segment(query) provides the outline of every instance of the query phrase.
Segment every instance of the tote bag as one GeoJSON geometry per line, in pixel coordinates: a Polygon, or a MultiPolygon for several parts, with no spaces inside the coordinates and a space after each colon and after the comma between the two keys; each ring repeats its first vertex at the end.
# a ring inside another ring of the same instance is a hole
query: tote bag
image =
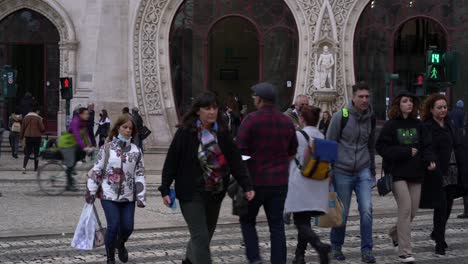
{"type": "Polygon", "coordinates": [[[314,219],[315,223],[313,223],[317,226],[326,228],[342,226],[344,223],[345,218],[344,213],[344,207],[341,200],[338,196],[336,192],[330,191],[328,195],[328,212],[324,215],[319,216],[314,219]]]}

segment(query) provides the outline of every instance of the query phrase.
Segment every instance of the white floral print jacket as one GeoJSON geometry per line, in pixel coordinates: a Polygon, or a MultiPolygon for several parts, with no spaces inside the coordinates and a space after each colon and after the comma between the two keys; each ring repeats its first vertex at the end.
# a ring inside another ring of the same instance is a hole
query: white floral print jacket
{"type": "Polygon", "coordinates": [[[101,199],[119,202],[132,202],[136,200],[138,206],[143,208],[146,204],[146,188],[144,168],[144,163],[142,158],[142,154],[139,148],[134,144],[128,145],[115,137],[109,144],[109,157],[107,165],[103,176],[102,170],[105,162],[105,144],[101,147],[97,155],[95,164],[92,170],[88,175],[87,187],[90,194],[95,195],[101,199]],[[103,186],[99,189],[99,185],[103,186]]]}

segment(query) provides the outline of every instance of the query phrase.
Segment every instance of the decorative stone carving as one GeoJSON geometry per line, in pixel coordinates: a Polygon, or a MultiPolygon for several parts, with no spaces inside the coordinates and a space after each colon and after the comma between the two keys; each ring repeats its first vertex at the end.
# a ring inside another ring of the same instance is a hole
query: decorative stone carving
{"type": "MultiPolygon", "coordinates": [[[[352,34],[345,31],[347,19],[356,2],[368,2],[353,0],[285,0],[293,13],[298,27],[299,37],[299,52],[298,69],[295,94],[309,94],[316,105],[323,105],[326,109],[335,111],[341,108],[346,102],[348,91],[347,87],[354,83],[354,78],[347,69],[352,69],[352,55],[345,55],[344,49],[348,52],[352,51],[347,44],[345,49],[343,43],[350,42],[343,35],[352,34]],[[324,56],[321,60],[319,56],[326,44],[332,56],[333,61],[331,70],[321,75],[326,77],[325,88],[320,84],[317,90],[314,86],[314,80],[319,80],[317,64],[320,60],[320,66],[324,66],[324,56]]],[[[173,17],[184,0],[141,0],[135,21],[133,57],[136,98],[139,108],[148,115],[155,116],[164,116],[169,126],[176,121],[174,101],[170,73],[169,47],[168,38],[173,17]]]]}
{"type": "Polygon", "coordinates": [[[163,115],[163,107],[161,99],[161,94],[160,77],[161,69],[158,64],[160,54],[157,47],[160,26],[162,13],[168,1],[166,0],[142,0],[137,15],[134,37],[134,52],[135,86],[138,105],[142,112],[153,115],[163,115]]]}
{"type": "Polygon", "coordinates": [[[316,70],[314,74],[314,81],[313,86],[314,84],[315,89],[321,90],[326,89],[334,89],[334,68],[335,62],[334,55],[329,49],[329,45],[324,45],[318,49],[322,52],[318,54],[318,58],[316,64],[316,70]]]}

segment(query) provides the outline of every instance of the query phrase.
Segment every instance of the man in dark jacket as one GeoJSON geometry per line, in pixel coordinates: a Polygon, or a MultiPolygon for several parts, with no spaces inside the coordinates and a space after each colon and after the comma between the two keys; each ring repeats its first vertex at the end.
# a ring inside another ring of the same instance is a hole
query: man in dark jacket
{"type": "Polygon", "coordinates": [[[460,129],[464,127],[465,112],[463,111],[464,103],[462,100],[458,100],[456,104],[456,106],[450,113],[450,115],[449,115],[454,125],[457,129],[460,129]]]}
{"type": "Polygon", "coordinates": [[[89,118],[87,122],[87,127],[88,133],[90,136],[91,143],[95,148],[96,144],[95,136],[94,132],[95,118],[94,103],[88,103],[87,109],[88,109],[89,114],[89,118]]]}
{"type": "Polygon", "coordinates": [[[277,110],[274,104],[276,97],[275,87],[267,82],[252,86],[254,103],[258,110],[247,115],[244,119],[239,128],[237,139],[237,143],[242,154],[251,156],[248,165],[256,196],[248,205],[247,214],[240,217],[242,233],[246,249],[246,253],[249,263],[262,263],[259,248],[256,227],[256,218],[262,204],[267,217],[271,235],[271,264],[285,264],[287,253],[283,215],[284,204],[286,197],[289,172],[289,161],[294,158],[297,151],[297,142],[294,125],[288,117],[277,110]]]}
{"type": "Polygon", "coordinates": [[[143,152],[143,140],[141,140],[140,135],[140,133],[139,133],[143,127],[143,122],[142,118],[139,114],[139,110],[137,107],[133,107],[132,110],[132,118],[135,123],[137,131],[137,133],[135,136],[135,143],[143,152]]]}

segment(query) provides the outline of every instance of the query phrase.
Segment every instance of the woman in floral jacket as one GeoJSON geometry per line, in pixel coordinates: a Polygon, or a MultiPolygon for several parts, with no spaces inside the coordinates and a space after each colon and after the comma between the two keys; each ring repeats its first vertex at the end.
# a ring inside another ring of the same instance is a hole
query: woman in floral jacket
{"type": "Polygon", "coordinates": [[[109,135],[109,143],[102,146],[97,156],[97,160],[93,169],[88,176],[86,201],[91,204],[94,200],[96,195],[101,199],[101,203],[104,210],[107,222],[107,230],[105,238],[105,243],[107,255],[107,263],[115,263],[115,247],[117,247],[119,259],[124,263],[128,261],[128,253],[125,247],[125,243],[133,231],[134,224],[135,204],[142,209],[146,204],[145,192],[146,194],[144,167],[141,151],[133,142],[133,138],[136,134],[135,125],[133,121],[129,115],[122,115],[118,119],[115,125],[112,129],[109,135]]]}

